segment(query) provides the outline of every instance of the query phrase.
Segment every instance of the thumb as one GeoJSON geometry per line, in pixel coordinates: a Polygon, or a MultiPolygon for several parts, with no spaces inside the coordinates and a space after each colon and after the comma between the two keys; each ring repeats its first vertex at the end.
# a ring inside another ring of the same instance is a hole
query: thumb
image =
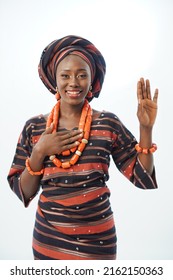
{"type": "Polygon", "coordinates": [[[53,130],[54,126],[54,124],[52,122],[51,125],[48,127],[46,129],[43,133],[44,134],[51,134],[53,130]]]}

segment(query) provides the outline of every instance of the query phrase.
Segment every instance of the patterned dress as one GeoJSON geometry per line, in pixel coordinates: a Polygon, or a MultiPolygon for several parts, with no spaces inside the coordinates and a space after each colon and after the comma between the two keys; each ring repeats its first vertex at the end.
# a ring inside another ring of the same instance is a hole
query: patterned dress
{"type": "MultiPolygon", "coordinates": [[[[109,198],[110,196],[110,191],[106,183],[109,178],[108,170],[111,156],[118,170],[136,186],[143,189],[152,189],[157,188],[155,176],[155,172],[150,176],[140,163],[135,149],[136,139],[113,113],[103,111],[96,119],[92,121],[89,141],[77,164],[67,169],[58,168],[46,157],[44,161],[44,165],[45,171],[40,183],[40,187],[42,191],[39,198],[33,236],[33,251],[35,259],[46,260],[111,260],[116,259],[116,232],[114,220],[109,198]]],[[[45,130],[46,124],[46,120],[42,114],[27,121],[19,138],[13,162],[8,177],[9,185],[26,207],[28,206],[24,199],[20,185],[20,176],[25,167],[25,159],[30,156],[33,146],[38,140],[41,134],[45,130]]],[[[59,157],[63,160],[64,156],[59,157]]]]}

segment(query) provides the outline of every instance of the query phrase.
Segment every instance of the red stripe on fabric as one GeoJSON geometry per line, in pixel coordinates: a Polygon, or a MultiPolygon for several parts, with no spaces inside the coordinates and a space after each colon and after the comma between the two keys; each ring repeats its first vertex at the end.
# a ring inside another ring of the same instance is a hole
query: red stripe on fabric
{"type": "Polygon", "coordinates": [[[19,170],[21,169],[13,168],[11,168],[9,172],[8,176],[11,176],[15,174],[20,172],[21,174],[23,170],[24,169],[19,170]]]}
{"type": "Polygon", "coordinates": [[[37,136],[32,136],[32,142],[33,144],[37,143],[39,139],[41,136],[42,135],[35,135],[37,136]]]}
{"type": "MultiPolygon", "coordinates": [[[[101,130],[93,129],[92,131],[91,129],[90,135],[93,136],[100,136],[111,137],[114,141],[117,137],[117,135],[113,133],[112,133],[109,131],[105,130],[101,130]]],[[[33,144],[38,142],[38,141],[41,136],[42,135],[34,135],[36,136],[32,136],[32,140],[33,144]]]]}
{"type": "Polygon", "coordinates": [[[41,210],[39,205],[38,204],[37,211],[37,212],[40,216],[44,218],[44,216],[41,210]]]}
{"type": "Polygon", "coordinates": [[[135,162],[136,164],[136,158],[129,164],[130,165],[126,167],[123,171],[124,176],[128,178],[129,179],[130,179],[134,172],[133,170],[134,168],[135,162]]]}
{"type": "Polygon", "coordinates": [[[55,166],[54,168],[50,167],[46,167],[44,170],[44,179],[51,174],[61,173],[74,172],[83,172],[91,170],[91,169],[96,170],[100,170],[103,171],[104,169],[106,173],[108,168],[107,164],[99,163],[87,163],[81,164],[80,162],[80,165],[76,164],[67,169],[59,168],[55,166]]]}
{"type": "MultiPolygon", "coordinates": [[[[103,130],[99,130],[101,129],[97,130],[97,125],[96,123],[96,128],[92,130],[91,129],[90,135],[93,136],[102,136],[109,137],[114,140],[117,138],[117,135],[114,133],[109,132],[111,131],[103,130]]],[[[99,125],[100,127],[100,124],[99,125]]]]}
{"type": "Polygon", "coordinates": [[[112,217],[111,220],[104,222],[98,225],[91,225],[75,227],[70,227],[54,226],[57,230],[65,234],[73,235],[83,234],[94,234],[103,232],[108,230],[112,228],[113,228],[114,224],[114,220],[112,217]]]}
{"type": "Polygon", "coordinates": [[[89,261],[89,258],[84,258],[77,255],[71,254],[55,251],[50,249],[44,248],[34,243],[34,240],[33,243],[33,248],[38,252],[43,255],[48,257],[52,259],[67,260],[83,260],[88,259],[89,261]]]}
{"type": "Polygon", "coordinates": [[[58,199],[56,200],[47,198],[41,194],[40,197],[40,201],[43,202],[47,202],[52,201],[56,203],[58,203],[65,206],[79,205],[87,202],[99,197],[104,194],[106,193],[110,193],[110,191],[107,187],[103,187],[93,191],[84,193],[84,194],[72,197],[71,198],[69,197],[65,199],[58,199]]]}

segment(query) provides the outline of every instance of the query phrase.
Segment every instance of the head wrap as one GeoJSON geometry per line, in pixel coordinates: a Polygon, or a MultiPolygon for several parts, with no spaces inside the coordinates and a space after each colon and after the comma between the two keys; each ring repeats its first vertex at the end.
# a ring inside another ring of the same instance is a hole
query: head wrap
{"type": "Polygon", "coordinates": [[[60,39],[54,41],[49,44],[43,51],[40,60],[38,68],[39,75],[42,81],[51,93],[56,94],[56,70],[58,65],[66,56],[70,54],[74,54],[78,55],[86,61],[90,67],[91,71],[92,85],[92,90],[93,96],[89,101],[94,97],[98,97],[100,93],[104,79],[105,74],[106,70],[106,66],[104,58],[98,49],[89,41],[81,37],[77,36],[67,36],[60,39]]]}

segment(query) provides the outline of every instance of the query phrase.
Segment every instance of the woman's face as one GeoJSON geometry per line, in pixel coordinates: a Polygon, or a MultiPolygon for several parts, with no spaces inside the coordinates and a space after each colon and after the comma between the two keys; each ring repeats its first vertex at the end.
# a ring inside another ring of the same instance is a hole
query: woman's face
{"type": "Polygon", "coordinates": [[[83,101],[87,94],[91,85],[91,71],[89,66],[80,56],[72,54],[66,56],[58,65],[56,73],[56,79],[58,92],[60,93],[62,101],[64,101],[70,104],[79,104],[83,101]]]}

